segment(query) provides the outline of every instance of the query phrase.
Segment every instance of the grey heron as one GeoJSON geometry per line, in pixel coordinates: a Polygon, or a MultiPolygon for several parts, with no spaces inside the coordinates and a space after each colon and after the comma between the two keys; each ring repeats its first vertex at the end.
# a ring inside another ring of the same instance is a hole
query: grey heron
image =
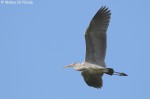
{"type": "Polygon", "coordinates": [[[102,79],[103,74],[113,75],[126,76],[127,76],[127,74],[120,72],[116,72],[112,69],[114,68],[106,68],[105,60],[106,48],[106,32],[109,24],[111,13],[109,9],[105,6],[104,7],[102,6],[98,11],[91,21],[90,24],[85,33],[86,51],[85,59],[83,63],[75,63],[65,66],[66,67],[71,67],[78,71],[79,71],[83,72],[81,73],[84,79],[84,80],[87,84],[88,85],[97,88],[101,88],[103,84],[102,79]]]}

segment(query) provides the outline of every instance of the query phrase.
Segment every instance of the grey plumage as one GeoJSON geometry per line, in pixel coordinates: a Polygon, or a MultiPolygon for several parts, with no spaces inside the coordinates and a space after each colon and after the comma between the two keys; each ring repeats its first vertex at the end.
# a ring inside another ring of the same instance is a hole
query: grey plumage
{"type": "MultiPolygon", "coordinates": [[[[91,21],[90,24],[85,33],[86,47],[86,54],[85,61],[88,62],[92,63],[102,66],[106,67],[105,66],[105,62],[106,46],[106,32],[109,24],[110,18],[110,14],[111,16],[110,10],[107,10],[109,9],[105,7],[101,7],[91,21]]],[[[90,86],[96,87],[97,88],[101,88],[102,86],[102,74],[100,75],[101,74],[94,75],[96,74],[91,74],[87,71],[83,71],[82,73],[82,77],[83,76],[86,83],[90,86]]]]}
{"type": "Polygon", "coordinates": [[[78,63],[74,63],[67,66],[65,67],[73,67],[75,70],[83,72],[81,73],[84,79],[84,80],[87,84],[88,85],[97,88],[101,88],[103,84],[102,77],[104,73],[110,75],[116,75],[123,76],[127,76],[127,74],[118,72],[116,72],[111,68],[106,68],[105,60],[107,39],[107,35],[106,34],[110,19],[110,14],[111,16],[110,10],[107,10],[109,9],[105,7],[101,7],[91,21],[90,24],[85,33],[86,51],[85,60],[82,64],[78,63]]]}

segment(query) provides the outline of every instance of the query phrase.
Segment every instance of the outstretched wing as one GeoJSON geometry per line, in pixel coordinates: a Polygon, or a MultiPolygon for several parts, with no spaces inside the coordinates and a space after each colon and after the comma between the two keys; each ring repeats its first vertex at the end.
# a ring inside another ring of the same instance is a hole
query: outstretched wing
{"type": "Polygon", "coordinates": [[[105,66],[105,62],[106,46],[106,32],[109,24],[110,18],[110,14],[111,16],[110,10],[107,9],[109,8],[103,7],[102,6],[93,18],[90,23],[90,24],[85,33],[86,49],[86,54],[85,61],[88,62],[92,63],[102,66],[106,67],[105,66]]]}
{"type": "Polygon", "coordinates": [[[97,88],[101,88],[103,84],[102,79],[102,75],[96,74],[98,75],[94,74],[90,74],[89,71],[84,71],[81,73],[83,77],[85,82],[86,82],[87,85],[97,88]]]}

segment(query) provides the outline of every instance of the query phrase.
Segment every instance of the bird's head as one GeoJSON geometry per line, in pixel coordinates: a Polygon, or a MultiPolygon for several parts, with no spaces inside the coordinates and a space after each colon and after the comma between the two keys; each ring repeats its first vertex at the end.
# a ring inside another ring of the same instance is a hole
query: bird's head
{"type": "Polygon", "coordinates": [[[80,63],[74,63],[70,64],[64,67],[64,68],[68,68],[71,67],[76,70],[79,70],[81,65],[80,63]]]}

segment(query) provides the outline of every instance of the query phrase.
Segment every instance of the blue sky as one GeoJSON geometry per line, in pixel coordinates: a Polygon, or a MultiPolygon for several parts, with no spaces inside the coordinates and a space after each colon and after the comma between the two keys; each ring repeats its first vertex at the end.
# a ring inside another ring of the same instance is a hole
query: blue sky
{"type": "Polygon", "coordinates": [[[0,7],[0,74],[0,99],[111,99],[149,99],[150,85],[150,79],[149,75],[150,65],[150,18],[150,11],[149,0],[103,0],[39,0],[34,0],[34,5],[13,5],[1,4],[0,7]],[[110,9],[112,14],[110,24],[107,33],[107,43],[108,41],[106,60],[107,67],[111,67],[118,71],[125,72],[130,76],[126,77],[113,76],[103,75],[103,85],[102,89],[97,89],[87,86],[80,73],[75,71],[72,69],[64,69],[63,67],[68,64],[75,62],[80,62],[84,61],[85,49],[84,33],[90,21],[100,7],[106,5],[110,9]]]}

